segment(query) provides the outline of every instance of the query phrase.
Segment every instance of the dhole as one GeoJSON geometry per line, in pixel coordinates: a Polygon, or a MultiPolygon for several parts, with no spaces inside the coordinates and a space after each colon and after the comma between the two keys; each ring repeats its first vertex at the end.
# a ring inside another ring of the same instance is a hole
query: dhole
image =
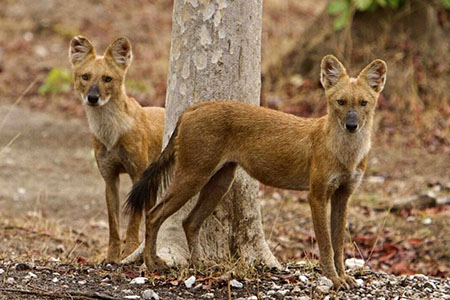
{"type": "Polygon", "coordinates": [[[308,198],[311,209],[314,228],[320,251],[320,262],[323,274],[333,281],[335,287],[347,288],[355,284],[355,280],[344,272],[343,252],[348,200],[360,182],[366,167],[368,153],[371,145],[371,135],[374,113],[378,97],[384,86],[386,78],[387,66],[383,60],[375,60],[362,70],[357,78],[349,78],[344,67],[334,56],[328,55],[323,58],[321,65],[321,80],[328,103],[328,114],[320,118],[302,118],[273,110],[230,101],[212,101],[193,105],[182,114],[167,146],[157,160],[146,169],[141,179],[133,188],[126,203],[128,211],[138,215],[143,209],[147,209],[144,260],[149,269],[164,267],[164,262],[156,255],[156,242],[158,230],[164,221],[183,206],[191,197],[200,192],[198,202],[183,224],[193,261],[199,259],[198,240],[200,227],[229,189],[234,179],[236,167],[240,166],[250,175],[265,185],[286,189],[310,191],[308,198]],[[173,171],[173,179],[161,202],[153,207],[160,182],[165,182],[173,171]],[[331,206],[330,224],[327,219],[327,209],[331,206]]]}
{"type": "MultiPolygon", "coordinates": [[[[119,173],[128,173],[135,184],[149,163],[155,160],[161,151],[164,120],[164,109],[154,107],[142,108],[139,103],[132,98],[127,97],[125,89],[125,77],[132,58],[131,44],[128,39],[123,37],[116,40],[108,47],[103,56],[97,56],[94,47],[87,38],[80,36],[75,36],[70,43],[69,57],[72,65],[75,90],[81,97],[93,138],[95,156],[98,167],[106,185],[106,199],[109,223],[109,243],[107,261],[114,262],[120,262],[121,244],[119,230],[119,173]]],[[[139,229],[142,212],[135,211],[129,222],[126,232],[126,239],[124,255],[131,253],[139,244],[139,229]]]]}

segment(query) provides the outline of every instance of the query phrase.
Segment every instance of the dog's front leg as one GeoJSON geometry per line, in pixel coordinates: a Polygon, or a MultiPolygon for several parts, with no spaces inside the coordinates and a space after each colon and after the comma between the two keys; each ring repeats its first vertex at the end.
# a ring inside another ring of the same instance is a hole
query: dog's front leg
{"type": "Polygon", "coordinates": [[[120,210],[119,195],[119,175],[109,178],[105,178],[106,189],[105,193],[106,197],[106,201],[108,213],[109,229],[109,241],[107,257],[107,262],[113,262],[118,263],[120,260],[121,247],[119,219],[120,210]]]}
{"type": "Polygon", "coordinates": [[[356,285],[354,278],[345,274],[344,261],[344,244],[347,215],[348,200],[352,193],[353,188],[349,185],[344,185],[337,189],[334,193],[331,200],[331,230],[332,242],[334,253],[334,263],[338,274],[348,285],[352,287],[356,285]]]}
{"type": "Polygon", "coordinates": [[[328,200],[327,187],[320,184],[315,184],[311,184],[310,192],[308,197],[311,210],[315,234],[316,239],[318,243],[320,254],[320,263],[323,274],[332,281],[335,288],[343,287],[348,288],[347,283],[339,277],[336,271],[334,263],[334,257],[327,215],[328,200]]]}

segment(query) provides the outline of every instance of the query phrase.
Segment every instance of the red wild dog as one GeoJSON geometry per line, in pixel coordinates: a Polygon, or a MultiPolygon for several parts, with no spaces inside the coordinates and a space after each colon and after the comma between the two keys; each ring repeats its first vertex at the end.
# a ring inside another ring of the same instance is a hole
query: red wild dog
{"type": "MultiPolygon", "coordinates": [[[[138,181],[142,173],[149,164],[157,158],[161,150],[164,121],[164,109],[155,107],[142,108],[138,102],[126,95],[125,86],[125,79],[128,68],[132,60],[132,54],[131,45],[128,39],[123,37],[116,40],[108,47],[103,56],[97,56],[94,47],[86,37],[77,36],[72,39],[70,46],[69,57],[72,65],[75,90],[81,97],[91,131],[93,135],[94,152],[98,167],[106,185],[106,202],[108,211],[109,227],[109,243],[107,257],[107,261],[119,263],[121,254],[121,243],[119,231],[119,215],[120,211],[119,196],[119,173],[128,173],[134,184],[138,181]]],[[[126,232],[126,239],[124,255],[131,253],[139,245],[139,228],[141,220],[142,212],[136,211],[130,219],[126,232]]]]}
{"type": "Polygon", "coordinates": [[[356,79],[349,77],[344,67],[334,56],[328,55],[321,61],[321,81],[328,101],[328,114],[320,118],[302,118],[270,109],[229,101],[214,101],[197,104],[187,109],[181,116],[167,146],[157,160],[145,170],[141,179],[133,188],[126,203],[127,211],[137,214],[146,209],[146,227],[144,261],[149,269],[164,267],[164,262],[156,255],[156,241],[159,228],[166,219],[178,210],[195,194],[200,193],[198,202],[183,223],[193,262],[199,258],[199,230],[203,222],[213,211],[217,204],[228,191],[234,179],[236,167],[240,165],[249,175],[266,185],[284,189],[309,190],[308,198],[311,209],[314,228],[320,251],[320,262],[323,274],[333,281],[334,286],[346,288],[355,285],[355,280],[344,272],[343,252],[348,200],[360,182],[364,172],[371,143],[371,135],[374,113],[378,97],[384,86],[386,78],[387,66],[383,60],[375,60],[362,70],[356,79]],[[166,181],[173,171],[173,178],[161,202],[153,206],[160,183],[166,181]],[[330,224],[327,219],[328,205],[331,205],[330,224]]]}

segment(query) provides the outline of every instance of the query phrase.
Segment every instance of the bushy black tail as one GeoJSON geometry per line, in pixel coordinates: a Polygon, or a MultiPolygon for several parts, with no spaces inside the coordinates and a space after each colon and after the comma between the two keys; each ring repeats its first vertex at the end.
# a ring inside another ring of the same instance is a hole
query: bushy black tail
{"type": "Polygon", "coordinates": [[[145,209],[146,211],[152,208],[155,204],[157,199],[158,189],[161,184],[164,189],[167,188],[172,167],[175,162],[175,140],[178,130],[178,124],[170,139],[168,144],[155,162],[151,163],[149,167],[144,171],[140,179],[133,187],[128,196],[124,206],[124,211],[126,215],[140,213],[145,209]]]}

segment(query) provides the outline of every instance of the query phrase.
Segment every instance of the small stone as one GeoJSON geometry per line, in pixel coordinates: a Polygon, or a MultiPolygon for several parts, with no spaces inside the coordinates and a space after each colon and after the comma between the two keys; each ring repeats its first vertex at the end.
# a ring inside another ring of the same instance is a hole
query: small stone
{"type": "Polygon", "coordinates": [[[317,286],[316,289],[319,292],[323,294],[326,293],[328,293],[330,289],[330,287],[325,285],[319,285],[321,286],[317,286]]]}
{"type": "Polygon", "coordinates": [[[350,258],[345,260],[345,266],[350,269],[355,269],[364,267],[364,263],[365,263],[363,259],[350,258]]]}
{"type": "Polygon", "coordinates": [[[277,292],[274,290],[269,290],[267,293],[268,296],[271,296],[276,294],[277,292]]]}
{"type": "Polygon", "coordinates": [[[273,282],[272,283],[272,287],[271,288],[275,290],[277,290],[281,289],[281,286],[278,285],[273,282]]]}
{"type": "Polygon", "coordinates": [[[383,284],[381,281],[375,280],[371,282],[373,283],[372,284],[376,287],[381,287],[383,284]]]}
{"type": "Polygon", "coordinates": [[[230,281],[230,286],[234,288],[239,288],[237,289],[243,288],[243,284],[240,282],[234,279],[230,281]]]}
{"type": "Polygon", "coordinates": [[[329,279],[328,278],[323,276],[319,279],[318,284],[320,286],[326,286],[330,288],[333,286],[333,282],[329,279]]]}
{"type": "Polygon", "coordinates": [[[49,260],[49,262],[60,262],[60,259],[52,257],[50,257],[49,260]]]}
{"type": "Polygon", "coordinates": [[[203,298],[209,299],[213,299],[215,295],[213,295],[215,294],[210,292],[208,293],[207,293],[201,296],[203,298]]]}
{"type": "Polygon", "coordinates": [[[7,277],[6,283],[9,284],[14,284],[15,283],[15,279],[13,277],[9,277],[8,279],[7,277]]]}
{"type": "Polygon", "coordinates": [[[32,272],[29,272],[28,274],[29,278],[37,278],[38,276],[32,272]]]}
{"type": "Polygon", "coordinates": [[[0,275],[4,273],[5,272],[4,269],[0,268],[0,275]]]}
{"type": "Polygon", "coordinates": [[[358,287],[362,287],[364,285],[364,281],[361,279],[357,279],[355,280],[358,287]]]}
{"type": "Polygon", "coordinates": [[[248,296],[247,300],[258,300],[257,296],[253,295],[249,297],[248,296]]]}
{"type": "Polygon", "coordinates": [[[418,279],[422,281],[427,280],[428,280],[428,277],[426,275],[422,274],[414,274],[416,275],[412,275],[413,280],[414,279],[418,279]]]}
{"type": "Polygon", "coordinates": [[[195,276],[193,276],[189,277],[186,281],[185,279],[184,283],[187,288],[191,288],[195,282],[196,280],[195,276]]]}
{"type": "Polygon", "coordinates": [[[298,279],[304,283],[308,282],[308,278],[306,276],[302,275],[301,275],[297,278],[300,278],[298,279]]]}
{"type": "Polygon", "coordinates": [[[85,285],[87,283],[86,280],[81,280],[77,282],[79,283],[77,284],[81,285],[85,285]]]}
{"type": "Polygon", "coordinates": [[[142,294],[142,298],[146,300],[159,300],[159,295],[157,293],[150,289],[146,289],[142,294]]]}
{"type": "Polygon", "coordinates": [[[369,176],[367,179],[368,182],[374,184],[380,184],[384,183],[385,179],[383,176],[369,176]]]}
{"type": "Polygon", "coordinates": [[[143,277],[137,277],[133,279],[130,282],[130,284],[135,284],[140,285],[145,283],[149,280],[147,278],[143,277]]]}
{"type": "Polygon", "coordinates": [[[56,277],[55,276],[52,280],[53,283],[55,283],[59,282],[59,279],[56,277]]]}
{"type": "Polygon", "coordinates": [[[425,225],[429,225],[432,224],[432,219],[430,217],[428,217],[426,218],[421,222],[425,225]]]}

